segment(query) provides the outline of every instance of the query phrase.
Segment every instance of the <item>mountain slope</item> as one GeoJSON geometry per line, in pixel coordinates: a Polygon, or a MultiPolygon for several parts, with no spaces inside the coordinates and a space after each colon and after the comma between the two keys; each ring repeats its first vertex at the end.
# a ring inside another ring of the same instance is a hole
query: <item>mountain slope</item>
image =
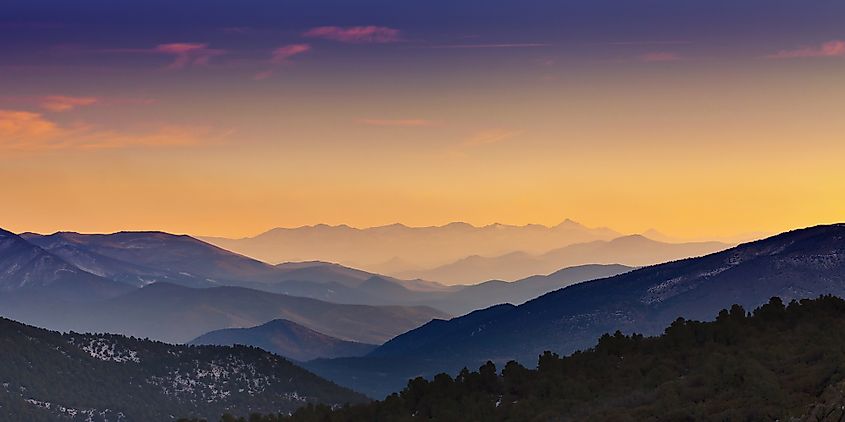
{"type": "Polygon", "coordinates": [[[344,225],[336,226],[320,225],[295,228],[277,228],[254,237],[241,239],[207,238],[202,239],[226,249],[269,262],[303,261],[314,260],[335,262],[376,272],[390,271],[394,272],[405,271],[419,267],[430,267],[445,264],[473,254],[488,255],[497,255],[513,251],[515,244],[530,252],[539,253],[570,244],[595,240],[604,240],[619,237],[618,233],[605,228],[589,228],[568,220],[558,226],[552,227],[537,225],[515,226],[499,224],[477,227],[464,223],[451,223],[443,226],[429,227],[410,227],[400,224],[362,229],[355,228],[344,225]]]}
{"type": "Polygon", "coordinates": [[[457,287],[455,291],[431,295],[424,303],[439,309],[458,315],[503,303],[520,304],[554,290],[580,282],[613,276],[633,270],[634,268],[616,264],[605,265],[592,264],[565,268],[548,275],[532,276],[524,279],[511,282],[493,280],[474,285],[457,287]]]}
{"type": "Polygon", "coordinates": [[[407,371],[394,377],[393,387],[401,386],[405,372],[416,368],[418,374],[431,374],[444,370],[457,370],[464,365],[473,367],[489,359],[500,363],[512,359],[531,361],[545,350],[566,353],[588,346],[603,333],[617,330],[653,334],[678,317],[701,319],[708,318],[723,307],[735,302],[750,309],[775,296],[790,300],[829,294],[845,296],[845,225],[839,224],[797,230],[702,257],[682,260],[644,268],[609,278],[577,284],[545,295],[514,308],[468,326],[444,327],[439,338],[425,326],[393,339],[416,345],[389,353],[375,350],[372,358],[346,359],[341,362],[321,361],[311,367],[330,375],[342,364],[344,375],[334,378],[371,395],[391,391],[383,386],[361,385],[360,376],[379,364],[378,359],[385,359],[407,371]],[[408,340],[419,335],[426,341],[408,340]]]}
{"type": "Polygon", "coordinates": [[[71,300],[93,300],[116,296],[131,289],[84,271],[56,256],[10,232],[0,229],[0,294],[56,296],[71,300]]]}
{"type": "Polygon", "coordinates": [[[426,307],[342,305],[307,298],[295,297],[238,287],[222,287],[195,289],[164,283],[156,283],[121,296],[89,306],[78,306],[45,301],[5,301],[0,296],[0,314],[27,323],[52,329],[88,332],[109,332],[149,338],[175,343],[184,343],[210,331],[226,328],[252,327],[275,319],[284,318],[338,339],[375,344],[379,344],[410,329],[417,327],[435,318],[445,318],[445,313],[426,307]]]}
{"type": "Polygon", "coordinates": [[[79,268],[99,276],[137,287],[160,281],[191,287],[239,286],[292,295],[345,303],[381,305],[390,304],[413,303],[416,291],[447,291],[448,287],[429,282],[400,280],[324,262],[307,262],[287,263],[274,266],[220,248],[188,236],[157,232],[120,232],[112,234],[86,234],[61,232],[50,235],[26,233],[22,237],[79,268]],[[361,288],[374,277],[387,284],[386,289],[361,288]]]}
{"type": "Polygon", "coordinates": [[[120,232],[112,234],[83,234],[67,232],[60,232],[50,235],[40,235],[29,233],[23,235],[28,241],[60,255],[81,268],[89,268],[92,272],[140,286],[156,282],[170,282],[195,287],[204,287],[220,285],[240,285],[281,280],[275,276],[280,272],[271,265],[227,251],[188,236],[157,232],[120,232]]]}
{"type": "Polygon", "coordinates": [[[471,256],[450,264],[426,270],[396,273],[396,277],[431,279],[452,284],[470,284],[492,279],[515,280],[537,274],[547,274],[560,268],[588,264],[619,264],[631,266],[651,265],[662,262],[707,254],[728,248],[730,245],[716,242],[667,243],[655,241],[639,235],[621,237],[608,241],[596,241],[570,245],[537,255],[524,252],[514,252],[496,257],[471,256]]]}
{"type": "Polygon", "coordinates": [[[676,319],[659,337],[625,336],[619,332],[603,336],[586,351],[562,358],[548,352],[525,364],[538,363],[535,370],[511,361],[499,372],[493,364],[485,364],[476,371],[437,375],[431,382],[421,379],[410,381],[402,392],[383,401],[334,410],[324,406],[301,408],[289,421],[425,420],[556,421],[673,421],[693,420],[724,421],[780,420],[785,421],[840,421],[845,415],[845,300],[828,296],[785,305],[776,297],[750,314],[737,304],[720,312],[713,323],[676,319]]]}
{"type": "Polygon", "coordinates": [[[363,401],[361,396],[322,379],[278,357],[254,348],[198,347],[177,346],[114,335],[62,334],[24,325],[7,319],[0,319],[0,380],[0,419],[7,421],[51,421],[60,420],[91,421],[124,420],[136,421],[169,420],[175,416],[190,416],[214,418],[225,412],[246,415],[252,412],[289,412],[307,403],[339,404],[363,401]]]}
{"type": "Polygon", "coordinates": [[[256,327],[246,328],[235,328],[212,331],[196,338],[188,343],[195,345],[212,345],[229,346],[238,344],[257,347],[293,360],[304,361],[320,358],[326,358],[362,356],[370,352],[377,346],[369,344],[341,340],[320,333],[288,320],[278,319],[256,327]]]}
{"type": "Polygon", "coordinates": [[[501,303],[520,303],[554,289],[573,283],[613,275],[628,269],[620,266],[589,266],[558,272],[547,277],[532,277],[530,283],[508,283],[493,281],[474,286],[447,286],[422,280],[401,280],[335,264],[317,261],[288,263],[272,266],[219,248],[190,237],[157,232],[122,232],[106,235],[86,235],[75,233],[61,232],[51,235],[23,234],[27,240],[83,270],[126,285],[140,287],[157,282],[171,283],[191,287],[237,286],[293,296],[299,296],[340,303],[374,305],[419,305],[430,306],[456,313],[463,313],[501,303]]]}

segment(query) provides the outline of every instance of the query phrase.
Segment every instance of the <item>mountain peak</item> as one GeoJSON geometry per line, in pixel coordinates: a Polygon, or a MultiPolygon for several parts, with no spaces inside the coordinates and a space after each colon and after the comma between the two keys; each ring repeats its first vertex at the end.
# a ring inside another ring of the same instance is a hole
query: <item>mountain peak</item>
{"type": "Polygon", "coordinates": [[[563,222],[553,227],[556,228],[584,228],[585,226],[571,219],[567,218],[563,222]]]}
{"type": "Polygon", "coordinates": [[[468,223],[459,221],[455,221],[457,222],[451,222],[441,227],[443,227],[443,228],[464,229],[471,229],[476,227],[468,223]]]}

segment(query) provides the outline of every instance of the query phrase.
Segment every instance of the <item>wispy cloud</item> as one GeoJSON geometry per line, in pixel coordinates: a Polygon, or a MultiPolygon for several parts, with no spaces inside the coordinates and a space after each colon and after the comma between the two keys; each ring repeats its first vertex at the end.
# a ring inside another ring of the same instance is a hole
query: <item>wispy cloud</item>
{"type": "Polygon", "coordinates": [[[56,95],[41,98],[40,107],[49,111],[56,112],[63,112],[72,110],[78,107],[89,106],[95,104],[101,100],[95,97],[77,97],[56,95]]]}
{"type": "Polygon", "coordinates": [[[774,54],[767,56],[768,58],[779,59],[805,58],[820,57],[836,57],[845,56],[845,40],[832,40],[817,46],[811,46],[790,50],[782,50],[774,54]]]}
{"type": "Polygon", "coordinates": [[[287,61],[292,57],[306,52],[312,49],[309,44],[292,44],[277,48],[272,52],[271,62],[276,64],[283,63],[287,61]]]}
{"type": "Polygon", "coordinates": [[[488,128],[471,133],[459,142],[447,147],[443,152],[449,157],[463,159],[470,155],[472,151],[480,149],[483,147],[508,141],[522,134],[522,131],[515,130],[504,128],[488,128]]]}
{"type": "MultiPolygon", "coordinates": [[[[278,65],[288,63],[292,57],[302,54],[311,50],[311,46],[308,44],[290,44],[275,49],[271,54],[270,63],[274,65],[278,65]]],[[[264,80],[270,78],[274,73],[274,69],[268,69],[256,73],[253,77],[254,80],[264,80]]]]}
{"type": "Polygon", "coordinates": [[[194,145],[216,139],[223,135],[215,135],[207,128],[171,126],[162,126],[146,133],[126,133],[99,128],[91,125],[79,124],[63,126],[47,118],[40,113],[16,110],[0,110],[0,151],[35,152],[57,150],[94,150],[142,147],[165,147],[194,145]]]}
{"type": "Polygon", "coordinates": [[[462,144],[464,147],[473,147],[497,143],[511,139],[521,134],[523,132],[514,130],[502,128],[490,128],[492,129],[487,129],[476,132],[469,136],[462,144]]]}
{"type": "Polygon", "coordinates": [[[431,126],[435,123],[431,121],[423,119],[362,119],[358,123],[371,126],[394,127],[422,127],[431,126]]]}
{"type": "Polygon", "coordinates": [[[337,41],[345,43],[391,43],[401,41],[401,34],[399,30],[387,27],[377,26],[358,26],[350,27],[324,26],[311,29],[302,34],[303,36],[313,38],[319,38],[337,41]]]}
{"type": "Polygon", "coordinates": [[[648,62],[668,62],[679,61],[683,59],[678,53],[661,51],[659,52],[649,52],[643,54],[639,57],[641,61],[648,62]]]}
{"type": "Polygon", "coordinates": [[[429,46],[429,48],[442,49],[486,49],[509,48],[539,48],[552,46],[551,44],[545,43],[495,43],[491,44],[455,44],[435,45],[429,46]]]}
{"type": "Polygon", "coordinates": [[[207,44],[191,43],[171,43],[156,46],[153,52],[174,56],[174,60],[168,67],[174,69],[180,69],[194,65],[207,65],[212,58],[225,54],[224,50],[209,48],[207,44]]]}
{"type": "Polygon", "coordinates": [[[166,67],[170,69],[183,69],[192,66],[199,66],[208,65],[213,58],[227,54],[226,50],[210,48],[208,44],[200,43],[168,43],[166,44],[160,44],[152,48],[133,48],[111,49],[100,50],[98,52],[107,53],[148,54],[155,54],[169,56],[173,58],[172,62],[166,67]]]}
{"type": "Polygon", "coordinates": [[[691,41],[673,40],[661,40],[645,41],[642,40],[638,41],[613,41],[609,42],[597,43],[603,45],[628,46],[646,46],[653,45],[651,46],[668,45],[684,45],[691,44],[691,41]]]}
{"type": "Polygon", "coordinates": [[[27,109],[38,108],[55,113],[72,111],[78,108],[96,105],[115,106],[122,106],[149,105],[154,104],[158,101],[152,98],[146,98],[86,96],[77,96],[57,94],[56,95],[32,96],[0,96],[0,108],[15,109],[23,107],[27,109]]]}

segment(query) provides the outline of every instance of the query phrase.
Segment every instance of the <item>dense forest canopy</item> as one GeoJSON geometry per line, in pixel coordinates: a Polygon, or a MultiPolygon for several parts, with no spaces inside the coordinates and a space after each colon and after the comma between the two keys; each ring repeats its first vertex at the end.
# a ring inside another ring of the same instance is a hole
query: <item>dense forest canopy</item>
{"type": "MultiPolygon", "coordinates": [[[[738,305],[720,312],[713,323],[677,319],[658,337],[616,334],[602,336],[595,347],[566,357],[547,352],[540,357],[536,369],[527,368],[516,362],[509,362],[500,372],[491,362],[474,371],[463,370],[454,377],[442,373],[431,380],[419,378],[410,381],[405,389],[381,401],[335,409],[319,405],[307,405],[291,415],[254,415],[247,420],[254,422],[410,421],[415,420],[525,421],[569,420],[622,421],[659,420],[840,420],[845,402],[845,300],[831,296],[824,296],[784,305],[778,297],[749,313],[738,305]]],[[[227,415],[224,420],[239,420],[227,415]]]]}

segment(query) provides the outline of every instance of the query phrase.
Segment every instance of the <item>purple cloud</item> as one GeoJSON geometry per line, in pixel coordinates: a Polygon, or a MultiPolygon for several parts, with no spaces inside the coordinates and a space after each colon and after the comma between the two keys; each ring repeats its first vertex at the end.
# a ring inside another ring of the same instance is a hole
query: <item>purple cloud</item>
{"type": "MultiPolygon", "coordinates": [[[[308,44],[293,44],[280,47],[274,50],[271,55],[270,63],[278,65],[287,63],[293,57],[311,50],[311,46],[308,44]]],[[[253,79],[258,81],[270,78],[274,72],[271,68],[257,73],[253,77],[253,79]]]]}
{"type": "Polygon", "coordinates": [[[347,43],[391,43],[401,41],[400,31],[392,28],[376,26],[363,26],[347,27],[325,26],[310,29],[302,35],[306,37],[327,39],[347,43]]]}
{"type": "Polygon", "coordinates": [[[207,65],[212,58],[218,56],[225,54],[225,50],[213,49],[209,48],[207,44],[191,43],[170,43],[156,46],[152,51],[158,53],[174,56],[174,61],[167,67],[173,69],[180,69],[194,65],[207,65]]]}
{"type": "Polygon", "coordinates": [[[782,50],[774,54],[767,56],[768,58],[781,59],[820,57],[836,57],[845,56],[845,41],[841,40],[832,40],[815,47],[807,47],[791,50],[782,50]]]}

